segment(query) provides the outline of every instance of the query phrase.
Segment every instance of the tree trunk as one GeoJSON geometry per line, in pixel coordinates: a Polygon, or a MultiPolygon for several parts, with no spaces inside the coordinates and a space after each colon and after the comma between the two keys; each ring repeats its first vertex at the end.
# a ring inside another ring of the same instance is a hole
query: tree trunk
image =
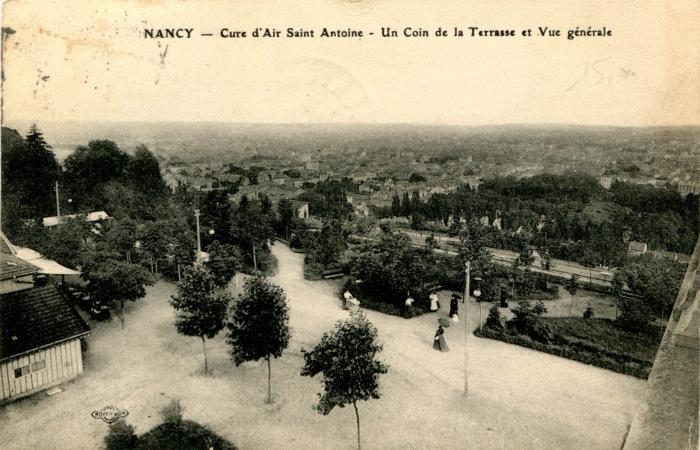
{"type": "Polygon", "coordinates": [[[267,355],[268,373],[268,404],[272,404],[271,395],[271,366],[270,355],[267,355]]]}
{"type": "Polygon", "coordinates": [[[358,409],[356,405],[356,401],[353,401],[353,405],[355,410],[356,415],[357,429],[357,436],[358,450],[362,450],[361,449],[360,421],[358,409]]]}
{"type": "Polygon", "coordinates": [[[257,266],[256,255],[255,245],[253,245],[253,255],[254,265],[254,269],[257,270],[257,266]]]}
{"type": "Polygon", "coordinates": [[[178,276],[178,282],[182,281],[181,280],[181,276],[180,265],[178,262],[177,266],[178,276]]]}
{"type": "Polygon", "coordinates": [[[205,371],[205,376],[208,372],[208,367],[207,354],[206,350],[205,337],[203,336],[201,336],[203,344],[204,353],[205,371]]]}
{"type": "Polygon", "coordinates": [[[121,328],[124,329],[124,301],[125,300],[121,299],[121,328]]]}
{"type": "Polygon", "coordinates": [[[572,310],[574,299],[574,295],[572,295],[572,300],[570,304],[569,313],[569,318],[571,318],[572,314],[572,310]]]}

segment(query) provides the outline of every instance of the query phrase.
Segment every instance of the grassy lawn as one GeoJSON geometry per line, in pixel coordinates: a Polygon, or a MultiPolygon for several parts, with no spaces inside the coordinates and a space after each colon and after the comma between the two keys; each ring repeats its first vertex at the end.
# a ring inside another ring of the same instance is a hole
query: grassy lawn
{"type": "Polygon", "coordinates": [[[662,337],[658,330],[651,328],[645,332],[634,333],[619,329],[611,319],[597,319],[541,317],[541,321],[549,326],[552,336],[548,343],[537,341],[526,335],[519,334],[514,330],[498,332],[487,328],[475,331],[475,335],[503,341],[603,368],[642,379],[648,378],[662,337]]]}
{"type": "Polygon", "coordinates": [[[654,328],[647,331],[638,333],[626,331],[617,327],[612,320],[607,319],[557,318],[550,318],[544,317],[544,321],[549,324],[555,334],[568,338],[573,341],[578,340],[600,347],[606,351],[628,355],[653,364],[654,359],[662,337],[658,329],[654,328]]]}

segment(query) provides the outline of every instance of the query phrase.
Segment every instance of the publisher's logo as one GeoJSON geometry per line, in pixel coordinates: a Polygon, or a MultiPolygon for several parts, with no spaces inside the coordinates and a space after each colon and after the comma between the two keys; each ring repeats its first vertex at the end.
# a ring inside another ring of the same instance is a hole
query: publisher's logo
{"type": "Polygon", "coordinates": [[[120,409],[114,406],[108,406],[99,411],[93,411],[91,414],[93,418],[97,419],[101,419],[105,422],[110,424],[121,418],[128,416],[128,411],[120,409]]]}

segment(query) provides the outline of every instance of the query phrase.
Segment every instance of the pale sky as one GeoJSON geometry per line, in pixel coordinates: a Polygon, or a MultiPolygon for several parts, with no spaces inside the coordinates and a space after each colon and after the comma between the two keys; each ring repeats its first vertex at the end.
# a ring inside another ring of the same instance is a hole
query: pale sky
{"type": "Polygon", "coordinates": [[[3,120],[140,121],[201,121],[287,123],[417,123],[473,125],[511,123],[562,123],[634,126],[700,124],[700,2],[692,0],[572,1],[417,1],[407,0],[349,1],[329,0],[219,2],[199,1],[142,1],[102,2],[13,0],[4,4],[2,25],[15,31],[3,37],[3,120]],[[145,39],[144,29],[193,28],[191,39],[145,39]],[[565,38],[568,29],[612,29],[612,36],[565,38]],[[469,28],[515,30],[516,37],[471,37],[469,28]],[[322,29],[363,30],[363,38],[319,38],[322,29]],[[251,38],[250,33],[257,27],[281,30],[280,38],[251,38]],[[286,28],[314,30],[315,38],[286,38],[286,28]],[[221,38],[221,29],[247,31],[247,38],[221,38]],[[403,37],[404,28],[428,30],[430,37],[403,37]],[[539,37],[538,27],[561,31],[562,37],[539,37]],[[381,27],[399,31],[399,38],[382,38],[381,27]],[[435,37],[436,29],[448,29],[448,37],[435,37]],[[464,31],[464,37],[453,37],[455,26],[464,31]],[[529,28],[531,37],[521,36],[529,28]]]}

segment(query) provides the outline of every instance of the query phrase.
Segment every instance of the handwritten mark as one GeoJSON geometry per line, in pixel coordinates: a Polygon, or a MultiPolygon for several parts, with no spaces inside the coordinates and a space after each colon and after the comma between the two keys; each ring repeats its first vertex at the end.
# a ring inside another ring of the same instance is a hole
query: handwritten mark
{"type": "Polygon", "coordinates": [[[588,81],[595,85],[599,85],[606,81],[607,81],[608,88],[612,88],[612,83],[615,78],[628,78],[636,76],[635,71],[625,68],[620,68],[619,72],[609,67],[611,66],[602,63],[612,58],[603,58],[597,60],[592,63],[587,63],[583,75],[565,90],[570,91],[576,87],[582,85],[588,81]]]}

